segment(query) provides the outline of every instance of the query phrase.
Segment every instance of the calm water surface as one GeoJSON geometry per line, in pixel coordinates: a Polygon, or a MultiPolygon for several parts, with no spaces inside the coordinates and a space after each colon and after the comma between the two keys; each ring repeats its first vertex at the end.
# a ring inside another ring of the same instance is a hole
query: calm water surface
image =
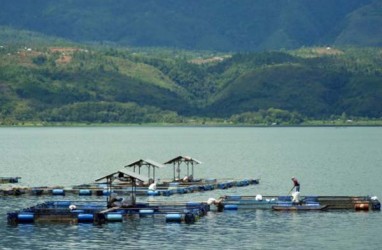
{"type": "MultiPolygon", "coordinates": [[[[148,158],[162,163],[179,155],[190,155],[204,163],[195,167],[195,177],[235,178],[262,177],[260,185],[201,193],[171,196],[169,200],[205,200],[227,194],[250,195],[287,195],[292,185],[289,177],[297,176],[302,183],[302,195],[375,195],[382,199],[382,128],[183,128],[118,127],[114,128],[0,128],[0,176],[22,176],[20,185],[31,186],[60,185],[66,186],[91,182],[136,160],[148,158]]],[[[193,225],[177,224],[166,224],[161,220],[148,218],[101,226],[53,224],[10,226],[6,224],[6,213],[13,210],[28,207],[47,200],[58,199],[53,197],[0,197],[0,249],[103,249],[107,248],[138,249],[156,248],[169,249],[344,249],[381,249],[382,214],[378,212],[360,213],[351,211],[307,213],[280,213],[269,211],[242,211],[227,213],[210,213],[193,225]]],[[[172,168],[168,167],[158,174],[160,178],[172,177],[172,168]]],[[[80,199],[68,196],[64,199],[80,199]]],[[[104,198],[91,197],[100,201],[104,198]]]]}

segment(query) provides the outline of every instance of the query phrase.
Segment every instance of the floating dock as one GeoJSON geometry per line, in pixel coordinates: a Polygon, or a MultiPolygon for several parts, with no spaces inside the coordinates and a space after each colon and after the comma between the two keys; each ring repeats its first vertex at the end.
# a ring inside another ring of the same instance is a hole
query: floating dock
{"type": "Polygon", "coordinates": [[[72,224],[85,223],[100,224],[116,222],[121,222],[133,218],[140,218],[151,217],[166,222],[186,223],[189,224],[193,223],[201,217],[207,214],[209,207],[206,203],[196,202],[167,202],[151,204],[149,203],[138,203],[132,206],[107,208],[104,202],[59,201],[50,201],[18,211],[8,213],[7,219],[9,224],[15,225],[20,224],[43,223],[68,223],[72,224]]]}
{"type": "Polygon", "coordinates": [[[377,211],[381,210],[381,204],[377,198],[378,197],[362,196],[302,196],[299,203],[294,203],[291,196],[225,196],[220,199],[220,203],[216,207],[218,211],[230,210],[253,209],[267,209],[281,211],[297,211],[316,210],[320,211],[325,210],[344,210],[367,211],[377,211]]]}
{"type": "MultiPolygon", "coordinates": [[[[91,196],[108,196],[112,192],[118,195],[127,195],[131,193],[131,185],[114,185],[112,189],[108,188],[107,184],[87,184],[83,185],[66,188],[64,187],[18,187],[16,186],[9,188],[0,189],[0,196],[9,196],[32,195],[37,196],[41,195],[62,196],[68,195],[91,196]]],[[[213,178],[209,178],[199,182],[181,183],[183,182],[171,182],[164,185],[158,185],[157,190],[149,190],[148,187],[135,187],[135,192],[137,196],[170,196],[176,194],[185,194],[189,193],[211,191],[217,189],[226,189],[234,187],[244,187],[250,185],[255,185],[260,183],[260,179],[227,180],[220,181],[213,178]]]]}
{"type": "Polygon", "coordinates": [[[299,204],[294,204],[288,196],[271,196],[265,197],[261,200],[254,196],[225,196],[215,202],[155,202],[137,203],[133,205],[120,205],[113,207],[109,207],[103,202],[67,201],[69,200],[57,201],[50,201],[42,203],[32,207],[8,213],[7,219],[9,224],[15,225],[19,224],[42,223],[68,223],[72,224],[85,223],[99,224],[128,221],[130,219],[141,219],[149,217],[167,223],[171,222],[192,224],[210,211],[220,212],[250,209],[254,210],[259,209],[266,209],[275,211],[319,211],[340,210],[363,211],[380,211],[381,205],[376,197],[364,196],[304,196],[299,204]]]}

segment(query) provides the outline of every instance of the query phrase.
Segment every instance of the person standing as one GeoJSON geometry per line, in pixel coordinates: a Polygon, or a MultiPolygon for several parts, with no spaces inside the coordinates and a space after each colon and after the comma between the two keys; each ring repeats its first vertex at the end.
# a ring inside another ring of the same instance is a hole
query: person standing
{"type": "Polygon", "coordinates": [[[298,180],[296,179],[298,178],[292,177],[291,180],[292,180],[294,185],[293,188],[295,188],[296,192],[300,192],[300,184],[298,180]]]}

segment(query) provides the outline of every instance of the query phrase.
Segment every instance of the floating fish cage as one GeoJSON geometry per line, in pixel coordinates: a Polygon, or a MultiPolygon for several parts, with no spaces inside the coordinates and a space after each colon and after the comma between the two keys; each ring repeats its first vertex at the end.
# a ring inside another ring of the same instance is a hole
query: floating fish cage
{"type": "Polygon", "coordinates": [[[359,211],[377,211],[381,210],[381,204],[377,198],[378,197],[362,196],[302,196],[298,203],[292,202],[292,196],[238,196],[234,195],[232,196],[225,196],[217,207],[218,211],[226,211],[244,209],[269,209],[281,211],[320,210],[334,210],[345,209],[359,211]]]}
{"type": "MultiPolygon", "coordinates": [[[[187,184],[176,182],[167,183],[166,186],[160,186],[155,190],[150,190],[146,187],[135,187],[135,194],[138,196],[169,196],[177,194],[185,194],[199,192],[211,191],[217,189],[226,189],[234,187],[242,187],[259,184],[260,180],[258,179],[246,179],[235,181],[232,180],[220,182],[212,178],[203,180],[205,182],[198,184],[187,184]]],[[[57,187],[53,188],[49,187],[40,187],[24,188],[14,187],[10,189],[6,189],[0,190],[0,195],[7,196],[31,195],[36,196],[44,195],[57,196],[75,195],[82,196],[109,196],[111,193],[110,189],[104,184],[87,184],[83,185],[77,186],[71,188],[57,187]]],[[[120,195],[127,195],[131,193],[131,186],[118,185],[120,186],[113,186],[113,193],[120,195]]]]}
{"type": "Polygon", "coordinates": [[[15,225],[20,224],[43,223],[50,223],[54,222],[75,224],[80,223],[87,223],[100,224],[125,221],[127,218],[132,217],[142,218],[147,217],[159,218],[166,222],[170,222],[185,223],[189,224],[193,223],[202,216],[206,215],[209,210],[209,206],[204,203],[195,202],[179,203],[158,203],[154,204],[144,203],[137,203],[135,206],[107,208],[103,202],[91,202],[65,201],[50,201],[18,211],[8,213],[7,219],[9,224],[15,225]]]}

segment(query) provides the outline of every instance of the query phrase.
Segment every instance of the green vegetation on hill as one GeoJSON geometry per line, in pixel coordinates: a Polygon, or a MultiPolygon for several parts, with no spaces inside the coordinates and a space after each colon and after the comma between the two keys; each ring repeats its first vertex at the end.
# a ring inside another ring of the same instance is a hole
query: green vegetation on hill
{"type": "MultiPolygon", "coordinates": [[[[382,50],[375,48],[325,48],[315,47],[289,51],[230,54],[214,54],[209,52],[173,51],[160,49],[138,50],[122,48],[98,46],[77,46],[73,44],[60,47],[55,44],[51,46],[42,45],[34,47],[15,42],[11,45],[4,43],[0,48],[0,121],[1,125],[40,123],[133,123],[210,124],[214,123],[267,125],[276,124],[290,125],[303,124],[313,120],[352,122],[378,119],[382,118],[382,50]]],[[[323,125],[339,124],[329,122],[323,125]]]]}

